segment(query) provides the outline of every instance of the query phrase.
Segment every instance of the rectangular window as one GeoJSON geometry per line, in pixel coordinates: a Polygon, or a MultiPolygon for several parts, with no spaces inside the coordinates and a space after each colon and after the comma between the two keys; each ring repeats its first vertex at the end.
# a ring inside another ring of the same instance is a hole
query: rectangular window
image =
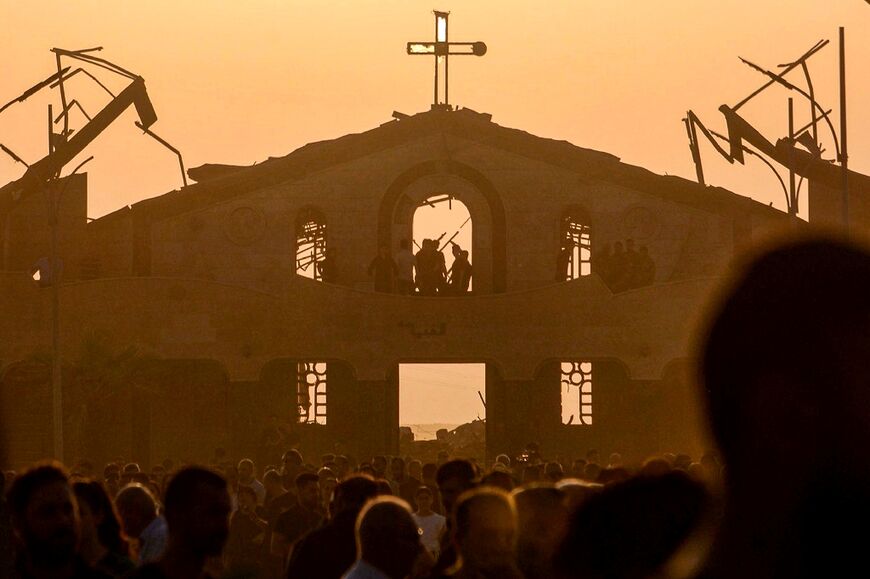
{"type": "Polygon", "coordinates": [[[578,362],[562,362],[560,384],[561,391],[562,423],[566,425],[575,425],[588,426],[593,424],[592,375],[592,362],[586,361],[578,362]]]}
{"type": "Polygon", "coordinates": [[[297,367],[296,392],[297,414],[297,422],[302,423],[327,425],[327,364],[323,362],[298,362],[297,367]]]}

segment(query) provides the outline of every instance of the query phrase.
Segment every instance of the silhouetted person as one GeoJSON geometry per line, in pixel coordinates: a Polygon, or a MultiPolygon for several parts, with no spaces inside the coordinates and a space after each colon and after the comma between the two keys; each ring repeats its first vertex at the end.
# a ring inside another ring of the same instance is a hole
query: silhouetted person
{"type": "Polygon", "coordinates": [[[446,516],[440,496],[440,492],[438,492],[437,476],[438,466],[434,463],[427,463],[422,466],[421,473],[421,483],[433,491],[433,501],[432,510],[435,512],[446,516]]]}
{"type": "Polygon", "coordinates": [[[158,561],[141,567],[132,575],[132,579],[180,579],[207,576],[204,572],[207,561],[211,558],[220,557],[229,533],[230,498],[226,482],[219,474],[197,467],[187,467],[175,474],[168,484],[165,497],[165,514],[169,531],[168,545],[163,555],[158,561]]]}
{"type": "Polygon", "coordinates": [[[414,277],[414,268],[416,264],[416,258],[411,250],[409,241],[403,238],[400,242],[400,249],[396,255],[395,260],[397,267],[397,289],[399,294],[404,295],[409,295],[413,294],[415,290],[414,277]]]}
{"type": "Polygon", "coordinates": [[[267,422],[260,434],[258,456],[260,464],[264,466],[270,464],[282,452],[285,447],[286,441],[285,425],[282,425],[277,415],[270,414],[267,422]]]}
{"type": "MultiPolygon", "coordinates": [[[[454,253],[454,261],[451,269],[450,288],[449,293],[452,295],[463,295],[467,293],[469,288],[472,275],[472,266],[468,259],[468,251],[459,249],[459,251],[454,253]]],[[[458,245],[454,245],[454,249],[460,248],[458,245]]]]}
{"type": "Polygon", "coordinates": [[[601,249],[592,256],[592,270],[607,284],[611,278],[611,265],[613,254],[612,246],[609,243],[604,245],[601,249]]]}
{"type": "Polygon", "coordinates": [[[252,460],[248,459],[242,459],[238,465],[238,481],[239,485],[249,487],[253,489],[257,497],[257,503],[260,505],[264,504],[266,492],[264,485],[256,477],[256,469],[252,460]]]}
{"type": "Polygon", "coordinates": [[[655,264],[649,254],[647,246],[640,246],[634,274],[635,278],[634,287],[644,287],[653,284],[655,280],[656,268],[655,264]]]}
{"type": "Polygon", "coordinates": [[[316,263],[315,266],[320,275],[321,281],[328,283],[336,283],[337,276],[336,259],[336,250],[333,248],[329,248],[325,250],[323,259],[316,263]]]}
{"type": "Polygon", "coordinates": [[[404,483],[400,485],[399,495],[410,504],[413,510],[417,510],[416,495],[417,489],[423,485],[423,479],[422,470],[423,466],[421,461],[413,459],[408,462],[407,469],[407,475],[404,483]]]}
{"type": "Polygon", "coordinates": [[[375,471],[375,477],[381,479],[386,478],[387,460],[385,456],[381,455],[378,455],[372,458],[372,466],[375,471]]]}
{"type": "Polygon", "coordinates": [[[562,479],[556,486],[563,493],[566,509],[566,513],[570,513],[602,489],[604,488],[602,484],[589,482],[578,478],[562,479]]]}
{"type": "MultiPolygon", "coordinates": [[[[652,477],[642,476],[606,487],[590,497],[571,515],[567,531],[553,558],[553,564],[558,577],[569,577],[621,579],[653,577],[669,559],[698,523],[706,505],[707,496],[703,487],[689,478],[685,473],[675,471],[665,475],[652,477]]],[[[744,566],[738,577],[752,576],[751,569],[744,566]]]]}
{"type": "Polygon", "coordinates": [[[90,568],[77,554],[77,546],[80,535],[80,524],[76,502],[66,473],[59,464],[44,464],[30,469],[12,482],[8,495],[13,530],[20,548],[13,577],[70,579],[103,578],[109,576],[90,568]]]}
{"type": "Polygon", "coordinates": [[[168,530],[165,518],[159,515],[157,503],[151,491],[141,484],[135,483],[122,489],[118,494],[115,500],[116,507],[119,514],[124,532],[128,537],[138,539],[139,545],[137,555],[137,563],[141,565],[158,559],[163,553],[167,543],[168,530]]]}
{"type": "Polygon", "coordinates": [[[304,460],[300,452],[295,449],[291,449],[282,455],[282,468],[281,472],[284,488],[295,495],[295,479],[303,470],[304,460]]]}
{"type": "Polygon", "coordinates": [[[492,472],[489,473],[481,479],[480,486],[488,486],[500,489],[510,493],[515,488],[515,482],[512,477],[502,464],[496,464],[492,472]]]}
{"type": "Polygon", "coordinates": [[[417,526],[422,530],[421,539],[422,543],[437,560],[440,552],[440,538],[446,526],[446,518],[432,510],[433,500],[434,495],[433,490],[426,486],[421,486],[417,489],[415,499],[418,507],[413,516],[417,526]]]}
{"type": "Polygon", "coordinates": [[[373,276],[374,280],[374,289],[376,292],[389,293],[394,293],[395,282],[398,272],[398,268],[396,263],[390,255],[389,248],[385,246],[380,246],[377,255],[371,262],[367,270],[369,276],[373,276]]]}
{"type": "Polygon", "coordinates": [[[284,487],[281,475],[276,470],[270,470],[264,475],[263,482],[266,492],[266,501],[262,512],[264,517],[272,527],[279,516],[284,512],[296,505],[296,495],[287,491],[284,487]]]}
{"type": "Polygon", "coordinates": [[[534,486],[528,488],[518,489],[513,495],[518,517],[517,556],[518,565],[525,577],[552,577],[551,563],[552,557],[567,526],[568,513],[564,505],[565,497],[563,492],[551,486],[534,486]]]}
{"type": "Polygon", "coordinates": [[[446,291],[446,280],[447,276],[446,259],[443,252],[443,249],[439,250],[439,240],[432,240],[432,246],[436,256],[437,267],[436,271],[437,287],[438,294],[444,294],[446,291]]]}
{"type": "Polygon", "coordinates": [[[570,244],[563,243],[557,256],[556,261],[556,274],[555,279],[556,283],[570,280],[569,270],[572,258],[574,246],[570,244]]]}
{"type": "Polygon", "coordinates": [[[447,462],[437,470],[437,484],[441,499],[445,512],[449,516],[452,512],[455,504],[461,494],[470,489],[474,488],[476,474],[472,465],[469,461],[458,459],[447,462]]]}
{"type": "Polygon", "coordinates": [[[442,537],[441,552],[435,568],[435,572],[444,572],[455,564],[457,555],[454,544],[451,539],[454,522],[454,506],[461,495],[465,492],[472,489],[476,486],[476,473],[473,466],[469,461],[458,459],[443,463],[437,470],[437,486],[447,521],[447,531],[442,537]]]}
{"type": "Polygon", "coordinates": [[[599,451],[596,449],[591,449],[587,451],[585,460],[587,464],[599,464],[600,460],[599,451]]]}
{"type": "Polygon", "coordinates": [[[271,553],[272,536],[279,516],[297,504],[295,493],[288,492],[284,489],[281,475],[276,470],[270,470],[264,475],[263,482],[267,492],[266,497],[266,503],[261,514],[268,524],[268,533],[264,540],[265,548],[269,555],[267,565],[270,570],[265,575],[270,578],[283,573],[285,560],[284,553],[275,554],[271,553]]]}
{"type": "Polygon", "coordinates": [[[401,457],[393,457],[390,464],[390,483],[393,490],[393,494],[400,497],[415,509],[416,503],[416,491],[422,483],[418,480],[408,475],[405,462],[401,457]]]}
{"type": "Polygon", "coordinates": [[[423,549],[417,526],[412,517],[407,503],[394,497],[378,497],[367,504],[359,514],[355,530],[358,549],[358,557],[356,562],[343,577],[347,579],[404,579],[410,575],[423,549]]]}
{"type": "Polygon", "coordinates": [[[464,494],[455,505],[455,524],[452,530],[452,542],[459,556],[456,563],[449,576],[459,579],[495,578],[504,579],[521,579],[522,576],[516,564],[516,546],[517,524],[516,514],[512,499],[507,493],[491,488],[480,488],[464,494]]]}
{"type": "Polygon", "coordinates": [[[120,469],[117,464],[111,463],[105,466],[103,472],[103,483],[107,492],[112,499],[115,497],[120,489],[120,469]]]}
{"type": "Polygon", "coordinates": [[[113,577],[122,577],[136,568],[130,556],[130,546],[122,534],[120,520],[109,497],[101,484],[94,481],[74,483],[73,490],[79,506],[81,534],[79,552],[84,561],[92,567],[113,577]]]}
{"type": "Polygon", "coordinates": [[[225,553],[226,566],[232,572],[238,572],[259,575],[265,567],[264,563],[268,560],[267,556],[268,546],[264,542],[268,533],[268,523],[256,514],[257,496],[253,489],[248,486],[240,486],[238,493],[238,509],[232,513],[229,525],[229,533],[225,553]]]}
{"type": "Polygon", "coordinates": [[[323,520],[323,515],[320,509],[320,480],[317,474],[311,473],[301,473],[296,478],[295,484],[296,488],[297,504],[279,516],[275,524],[274,530],[271,541],[271,550],[272,554],[285,560],[290,553],[295,543],[307,533],[320,525],[323,520]]]}
{"type": "Polygon", "coordinates": [[[609,261],[608,278],[606,281],[612,292],[616,293],[624,291],[628,289],[630,284],[630,266],[628,257],[621,242],[614,243],[614,251],[609,261]]]}
{"type": "Polygon", "coordinates": [[[550,462],[545,465],[544,469],[544,473],[545,479],[549,482],[556,483],[564,477],[564,471],[562,465],[558,462],[550,462]]]}
{"type": "Polygon", "coordinates": [[[335,490],[332,509],[334,516],[329,523],[311,532],[299,541],[291,554],[286,575],[288,579],[339,579],[353,564],[356,559],[355,525],[357,516],[366,502],[376,496],[378,492],[377,484],[371,478],[363,476],[352,476],[339,484],[335,490]]]}
{"type": "Polygon", "coordinates": [[[434,272],[437,267],[434,252],[431,247],[429,239],[423,239],[415,256],[415,285],[420,295],[425,296],[435,295],[437,292],[437,287],[434,272]]]}
{"type": "Polygon", "coordinates": [[[783,244],[752,260],[742,271],[721,304],[717,306],[703,346],[702,377],[712,431],[724,458],[727,498],[724,518],[703,577],[839,577],[861,575],[866,571],[867,522],[870,514],[870,379],[870,252],[840,240],[811,239],[783,244]]]}
{"type": "Polygon", "coordinates": [[[438,242],[431,239],[424,239],[420,250],[416,255],[416,284],[420,294],[426,296],[432,296],[436,295],[443,282],[446,269],[444,263],[444,257],[442,253],[438,251],[438,242]]]}

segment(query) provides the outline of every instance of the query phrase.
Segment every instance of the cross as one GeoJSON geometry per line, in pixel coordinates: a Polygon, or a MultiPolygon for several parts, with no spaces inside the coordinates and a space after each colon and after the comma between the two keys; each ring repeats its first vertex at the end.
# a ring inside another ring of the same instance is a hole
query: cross
{"type": "Polygon", "coordinates": [[[435,42],[407,42],[407,51],[409,55],[435,56],[434,96],[433,109],[440,108],[447,110],[452,110],[449,101],[449,78],[448,59],[450,55],[466,55],[483,56],[488,51],[485,42],[448,42],[448,20],[449,12],[434,11],[435,17],[435,42]],[[440,98],[441,88],[440,82],[443,78],[443,103],[440,98]],[[441,74],[441,67],[443,63],[443,77],[441,74]]]}

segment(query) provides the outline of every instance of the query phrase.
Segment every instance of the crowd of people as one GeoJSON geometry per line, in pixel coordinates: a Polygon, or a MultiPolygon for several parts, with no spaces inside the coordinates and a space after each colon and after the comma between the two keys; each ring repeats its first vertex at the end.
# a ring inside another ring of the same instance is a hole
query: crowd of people
{"type": "MultiPolygon", "coordinates": [[[[592,269],[612,291],[616,293],[647,286],[654,283],[656,274],[656,265],[649,253],[648,248],[643,245],[636,249],[634,239],[628,239],[624,242],[618,241],[613,244],[606,244],[598,251],[593,254],[591,259],[592,269]]],[[[565,281],[569,279],[568,272],[574,253],[574,247],[568,246],[562,249],[557,260],[557,281],[565,281]]]]}
{"type": "MultiPolygon", "coordinates": [[[[250,458],[231,464],[222,451],[215,455],[223,459],[206,467],[158,464],[145,473],[136,463],[106,465],[100,474],[85,460],[68,470],[56,463],[40,464],[22,473],[3,473],[9,488],[3,511],[3,538],[1,576],[38,577],[202,577],[322,578],[557,577],[558,553],[578,548],[563,542],[570,539],[571,517],[581,505],[593,505],[609,486],[620,486],[637,477],[645,481],[636,500],[656,503],[655,484],[673,491],[678,511],[659,504],[662,530],[680,522],[686,529],[698,516],[705,499],[705,484],[718,481],[720,466],[712,453],[696,464],[686,455],[668,455],[645,463],[637,472],[624,466],[616,453],[602,466],[595,450],[569,464],[542,461],[537,450],[514,459],[501,454],[487,470],[470,460],[441,458],[441,464],[423,463],[412,458],[378,456],[360,463],[347,456],[324,455],[313,465],[296,449],[285,452],[280,464],[268,465],[261,478],[250,458]]],[[[571,574],[571,557],[559,564],[571,574]]]]}
{"type": "Polygon", "coordinates": [[[458,244],[451,242],[451,251],[454,259],[451,268],[447,268],[443,248],[439,248],[439,241],[434,239],[424,239],[417,254],[412,252],[410,242],[404,238],[394,259],[391,255],[388,247],[381,247],[377,255],[368,267],[368,274],[373,277],[375,291],[385,293],[398,293],[402,295],[411,295],[417,293],[423,296],[432,296],[441,295],[456,296],[468,293],[472,276],[472,268],[469,258],[469,252],[461,248],[458,244]]]}
{"type": "Polygon", "coordinates": [[[870,252],[841,241],[813,240],[787,244],[749,262],[716,305],[704,335],[700,365],[711,430],[720,450],[693,461],[688,455],[665,455],[627,466],[617,453],[602,461],[594,450],[568,464],[544,460],[542,450],[533,445],[514,459],[500,454],[490,466],[459,458],[424,465],[410,457],[376,456],[360,463],[345,455],[325,455],[314,465],[292,448],[262,472],[252,460],[219,461],[207,467],[163,463],[144,472],[136,463],[110,464],[98,473],[85,461],[68,472],[58,463],[39,464],[20,473],[5,473],[0,482],[9,489],[0,508],[0,573],[3,577],[134,578],[260,577],[378,579],[435,578],[475,579],[697,577],[833,577],[863,575],[870,497],[870,458],[865,441],[870,439],[870,302],[870,252]]]}

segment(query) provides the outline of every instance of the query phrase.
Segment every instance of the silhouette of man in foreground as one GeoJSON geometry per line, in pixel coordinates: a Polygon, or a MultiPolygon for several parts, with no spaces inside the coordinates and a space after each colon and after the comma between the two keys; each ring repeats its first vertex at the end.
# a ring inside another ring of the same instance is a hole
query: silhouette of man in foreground
{"type": "Polygon", "coordinates": [[[121,490],[115,500],[116,507],[120,516],[124,532],[128,537],[137,539],[139,544],[137,564],[144,564],[157,560],[164,552],[167,541],[167,531],[165,518],[158,513],[157,501],[149,490],[140,483],[132,483],[121,490]]]}
{"type": "Polygon", "coordinates": [[[77,579],[101,579],[109,576],[89,568],[78,556],[77,547],[80,536],[80,523],[77,505],[67,474],[58,464],[43,464],[30,469],[12,483],[9,493],[9,499],[13,529],[21,547],[14,577],[45,577],[77,579]]]}
{"type": "Polygon", "coordinates": [[[165,496],[165,515],[169,531],[168,544],[163,556],[157,561],[140,567],[131,577],[135,579],[175,579],[204,577],[208,576],[204,571],[208,559],[220,556],[229,534],[229,517],[231,505],[226,481],[217,473],[198,467],[189,467],[179,471],[168,484],[165,496]]]}
{"type": "Polygon", "coordinates": [[[423,552],[419,531],[406,502],[395,497],[383,496],[370,501],[359,514],[356,524],[356,536],[358,548],[358,560],[342,578],[346,579],[404,579],[410,575],[417,560],[423,552]]]}
{"type": "Polygon", "coordinates": [[[452,531],[452,540],[458,555],[455,566],[444,575],[458,579],[496,578],[503,579],[523,579],[516,563],[517,518],[515,507],[510,495],[498,489],[490,488],[480,488],[462,494],[455,507],[455,525],[452,531]]]}
{"type": "Polygon", "coordinates": [[[701,576],[705,577],[831,577],[855,575],[857,569],[865,569],[870,511],[870,318],[870,252],[842,241],[817,239],[787,243],[750,262],[717,309],[703,345],[702,374],[712,429],[726,463],[727,509],[701,576]]]}
{"type": "Polygon", "coordinates": [[[329,523],[311,532],[299,541],[291,554],[286,573],[287,579],[304,579],[317,577],[319,579],[339,579],[353,564],[356,558],[355,526],[358,515],[367,501],[378,494],[378,485],[371,477],[357,475],[343,481],[335,488],[331,510],[334,515],[329,523]]]}

